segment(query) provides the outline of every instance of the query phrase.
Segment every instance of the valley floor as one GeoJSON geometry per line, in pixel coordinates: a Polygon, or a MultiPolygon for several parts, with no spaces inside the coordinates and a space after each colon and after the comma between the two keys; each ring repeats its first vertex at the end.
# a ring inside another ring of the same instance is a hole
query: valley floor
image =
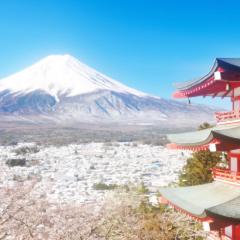
{"type": "Polygon", "coordinates": [[[55,239],[74,240],[136,240],[141,239],[145,240],[154,239],[205,239],[206,234],[202,230],[200,225],[178,212],[163,206],[155,207],[157,193],[160,186],[165,186],[177,180],[179,172],[185,163],[188,156],[187,152],[169,150],[162,146],[156,146],[132,142],[108,142],[106,143],[98,143],[72,144],[60,146],[38,146],[34,143],[25,143],[9,146],[0,146],[0,167],[1,171],[0,178],[0,239],[14,240],[27,239],[51,240],[55,239]]]}
{"type": "Polygon", "coordinates": [[[1,171],[0,178],[0,188],[10,188],[19,183],[25,185],[31,182],[35,181],[33,193],[39,196],[44,194],[50,202],[83,204],[90,203],[101,203],[107,191],[94,189],[94,184],[102,183],[110,185],[110,184],[123,185],[144,183],[145,186],[150,189],[152,193],[156,193],[159,186],[165,186],[177,180],[178,173],[184,164],[187,154],[180,151],[175,151],[169,150],[161,146],[154,146],[137,143],[92,143],[57,147],[53,146],[47,147],[38,147],[31,143],[19,144],[15,146],[0,146],[0,167],[1,171]],[[12,167],[5,164],[8,159],[26,159],[26,166],[18,166],[12,167]]]}

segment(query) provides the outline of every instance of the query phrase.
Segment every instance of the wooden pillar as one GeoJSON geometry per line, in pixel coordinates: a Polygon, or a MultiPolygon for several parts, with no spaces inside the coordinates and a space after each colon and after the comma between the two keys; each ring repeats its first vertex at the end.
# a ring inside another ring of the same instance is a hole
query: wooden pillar
{"type": "Polygon", "coordinates": [[[240,224],[236,225],[235,226],[234,233],[235,239],[233,240],[240,240],[240,224]]]}
{"type": "Polygon", "coordinates": [[[221,228],[220,232],[220,236],[221,240],[226,240],[226,238],[227,236],[227,239],[236,240],[240,240],[240,224],[234,224],[230,225],[224,228],[221,228]]]}

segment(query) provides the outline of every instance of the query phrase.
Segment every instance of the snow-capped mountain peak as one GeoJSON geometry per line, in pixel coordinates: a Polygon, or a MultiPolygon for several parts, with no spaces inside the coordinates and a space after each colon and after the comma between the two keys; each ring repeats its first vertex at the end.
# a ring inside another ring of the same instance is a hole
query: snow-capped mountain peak
{"type": "Polygon", "coordinates": [[[128,93],[140,96],[146,96],[147,94],[128,87],[112,79],[89,67],[70,55],[50,55],[31,66],[15,74],[1,80],[0,81],[0,92],[6,90],[10,91],[11,93],[24,94],[32,92],[37,90],[41,90],[55,97],[57,101],[61,95],[63,95],[71,97],[100,90],[108,90],[123,93],[128,93]]]}
{"type": "Polygon", "coordinates": [[[9,117],[21,121],[39,122],[43,124],[50,122],[74,125],[81,122],[95,122],[104,123],[115,122],[127,124],[155,124],[160,122],[162,126],[174,126],[180,123],[183,125],[199,124],[204,121],[208,121],[212,120],[215,110],[204,106],[196,106],[152,96],[126,86],[102,74],[82,63],[75,58],[69,55],[52,55],[45,58],[33,65],[15,74],[0,80],[0,120],[6,118],[9,122],[9,117]]]}

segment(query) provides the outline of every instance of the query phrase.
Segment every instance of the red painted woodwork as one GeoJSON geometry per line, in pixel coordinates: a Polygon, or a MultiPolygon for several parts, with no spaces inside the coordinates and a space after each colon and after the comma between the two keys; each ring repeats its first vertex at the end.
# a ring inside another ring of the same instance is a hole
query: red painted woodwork
{"type": "Polygon", "coordinates": [[[235,120],[239,119],[240,121],[240,111],[238,110],[234,111],[226,112],[217,112],[215,113],[215,117],[217,121],[217,122],[221,122],[235,120]]]}
{"type": "Polygon", "coordinates": [[[209,146],[210,144],[214,144],[219,145],[221,142],[217,139],[213,139],[212,141],[204,145],[192,146],[186,146],[178,145],[174,143],[170,143],[165,146],[169,149],[174,149],[187,150],[196,151],[209,150],[209,146]]]}
{"type": "Polygon", "coordinates": [[[240,184],[240,172],[233,172],[228,169],[217,168],[213,168],[215,169],[212,169],[213,176],[215,180],[223,180],[229,182],[240,184]]]}
{"type": "Polygon", "coordinates": [[[182,213],[188,216],[197,221],[202,222],[206,222],[206,221],[210,223],[214,221],[213,220],[211,217],[198,217],[189,212],[188,212],[185,210],[179,207],[167,199],[162,196],[159,197],[159,202],[163,204],[172,206],[173,208],[182,213]]]}
{"type": "Polygon", "coordinates": [[[232,219],[227,219],[214,217],[213,216],[212,221],[210,224],[210,239],[220,239],[216,237],[218,232],[221,237],[221,239],[227,240],[240,240],[240,224],[233,221],[230,220],[232,219]],[[213,237],[215,236],[216,238],[213,237]],[[211,238],[212,237],[214,238],[211,238]]]}
{"type": "Polygon", "coordinates": [[[224,228],[222,232],[223,236],[222,239],[238,240],[240,240],[240,224],[237,225],[235,224],[228,226],[224,228]],[[229,234],[229,230],[231,227],[231,234],[229,234]]]}
{"type": "Polygon", "coordinates": [[[239,87],[240,85],[240,73],[231,71],[224,71],[224,69],[220,69],[221,75],[221,80],[215,80],[213,75],[207,79],[203,82],[199,84],[197,84],[185,90],[180,90],[174,93],[172,97],[179,98],[185,98],[199,96],[211,96],[216,97],[214,96],[224,97],[229,96],[227,97],[232,97],[233,95],[233,89],[239,87]],[[227,90],[227,85],[229,85],[229,90],[227,90]]]}
{"type": "Polygon", "coordinates": [[[235,232],[234,230],[235,234],[235,240],[240,240],[240,224],[235,226],[235,232]]]}
{"type": "Polygon", "coordinates": [[[240,148],[239,142],[238,141],[230,140],[221,139],[214,138],[212,141],[204,145],[190,146],[186,146],[178,145],[174,143],[167,144],[166,147],[170,149],[176,149],[185,150],[196,151],[209,150],[210,144],[215,144],[216,146],[216,151],[223,151],[227,152],[231,150],[238,149],[240,148]]]}
{"type": "Polygon", "coordinates": [[[231,100],[233,101],[236,100],[240,100],[240,96],[233,96],[231,100]]]}
{"type": "Polygon", "coordinates": [[[163,197],[161,197],[160,200],[161,203],[170,205],[176,209],[178,211],[189,216],[197,221],[202,222],[209,222],[210,230],[211,231],[209,235],[210,237],[210,239],[219,239],[218,236],[219,236],[218,233],[220,234],[221,238],[227,240],[227,239],[232,240],[240,240],[240,223],[239,225],[235,225],[229,218],[229,220],[221,218],[211,216],[203,218],[199,217],[197,217],[186,211],[180,208],[163,197]],[[232,226],[232,238],[229,237],[231,236],[226,236],[227,232],[225,228],[231,226],[232,226]]]}
{"type": "MultiPolygon", "coordinates": [[[[218,73],[214,73],[200,84],[196,84],[184,90],[180,90],[174,93],[172,97],[179,98],[187,98],[199,96],[223,97],[231,97],[232,105],[232,111],[226,112],[217,112],[215,115],[218,124],[232,124],[240,121],[240,103],[239,88],[237,92],[235,89],[240,87],[240,72],[231,71],[219,67],[217,70],[218,73]]],[[[211,169],[215,180],[223,181],[231,184],[240,185],[240,150],[232,151],[236,149],[240,149],[240,144],[235,140],[227,137],[223,137],[215,131],[213,134],[214,139],[210,142],[206,144],[198,146],[182,146],[172,143],[167,145],[168,148],[175,149],[179,149],[196,151],[209,149],[210,144],[216,144],[216,151],[223,151],[228,152],[228,169],[218,168],[211,169]]],[[[208,212],[209,219],[208,219],[211,232],[211,237],[208,239],[217,239],[217,233],[221,235],[221,240],[240,240],[240,219],[238,222],[219,216],[212,216],[208,212]]],[[[168,205],[172,205],[175,209],[188,215],[199,221],[204,221],[198,218],[169,202],[168,205]]]]}
{"type": "Polygon", "coordinates": [[[229,152],[229,167],[232,171],[239,172],[240,172],[240,153],[229,152]],[[236,159],[236,165],[237,165],[235,170],[233,169],[232,162],[233,159],[236,159]]]}
{"type": "Polygon", "coordinates": [[[191,146],[184,146],[178,145],[174,143],[169,143],[171,144],[167,144],[166,147],[169,149],[174,149],[185,150],[198,151],[203,150],[207,150],[209,149],[209,145],[207,143],[207,145],[191,146]]]}

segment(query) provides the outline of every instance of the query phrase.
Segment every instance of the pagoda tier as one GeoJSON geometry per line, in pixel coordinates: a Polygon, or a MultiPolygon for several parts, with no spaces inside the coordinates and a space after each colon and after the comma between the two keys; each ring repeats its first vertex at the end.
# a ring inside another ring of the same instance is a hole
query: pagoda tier
{"type": "Polygon", "coordinates": [[[238,150],[240,147],[240,124],[236,125],[222,125],[207,129],[193,132],[177,134],[172,134],[168,135],[168,139],[172,142],[166,146],[171,149],[177,149],[197,151],[203,150],[218,151],[223,151],[228,153],[228,167],[223,169],[224,168],[217,168],[213,169],[213,175],[215,180],[222,181],[237,185],[240,185],[240,150],[238,150]]]}
{"type": "Polygon", "coordinates": [[[232,104],[232,110],[228,112],[218,112],[215,114],[216,120],[218,124],[225,124],[231,122],[240,122],[240,58],[217,58],[211,70],[208,74],[201,78],[183,83],[176,84],[177,91],[172,95],[176,98],[189,98],[199,96],[207,97],[206,96],[225,98],[223,97],[230,97],[232,104]]]}
{"type": "MultiPolygon", "coordinates": [[[[216,113],[216,118],[218,123],[216,127],[198,131],[178,134],[171,134],[167,136],[171,143],[167,145],[170,148],[197,151],[201,150],[222,151],[227,153],[226,163],[219,168],[212,169],[214,179],[213,183],[189,187],[165,188],[160,189],[161,196],[160,200],[172,206],[176,209],[204,223],[203,225],[206,230],[213,234],[217,233],[222,239],[240,240],[240,59],[228,58],[217,58],[210,72],[205,76],[199,79],[181,84],[177,84],[177,90],[173,96],[177,98],[188,98],[198,96],[227,97],[231,97],[232,105],[232,111],[216,113]]],[[[210,238],[214,240],[220,238],[210,238]]]]}
{"type": "MultiPolygon", "coordinates": [[[[240,238],[240,187],[228,185],[227,183],[220,182],[214,181],[216,182],[195,186],[186,187],[168,188],[161,188],[160,191],[161,193],[160,202],[171,205],[177,210],[197,220],[198,221],[203,222],[203,226],[205,230],[211,233],[209,239],[212,239],[213,234],[221,236],[221,239],[230,239],[239,240],[240,238]]],[[[218,237],[213,239],[219,239],[218,237]]]]}
{"type": "Polygon", "coordinates": [[[209,73],[203,77],[195,80],[182,83],[175,84],[177,91],[172,95],[176,98],[187,98],[199,96],[225,97],[234,97],[240,95],[240,58],[216,58],[214,65],[209,73]]]}
{"type": "MultiPolygon", "coordinates": [[[[212,169],[214,179],[213,183],[189,187],[167,188],[160,188],[161,198],[161,202],[164,202],[172,206],[177,210],[184,213],[201,222],[211,234],[218,234],[223,239],[240,240],[240,124],[229,124],[227,125],[219,125],[215,127],[203,130],[192,132],[167,135],[171,143],[167,147],[178,149],[183,149],[197,151],[201,150],[220,151],[227,152],[227,156],[225,168],[216,168],[212,169]]],[[[208,238],[211,239],[220,239],[218,238],[208,238]]]]}
{"type": "Polygon", "coordinates": [[[240,206],[240,187],[217,181],[213,181],[215,182],[195,186],[183,187],[178,187],[174,188],[170,187],[162,188],[160,190],[162,197],[166,199],[168,203],[174,206],[180,210],[193,217],[197,219],[203,221],[212,219],[212,215],[220,215],[227,218],[234,220],[240,220],[240,207],[233,211],[234,206],[240,206]]]}
{"type": "Polygon", "coordinates": [[[240,148],[240,124],[236,125],[221,125],[211,128],[203,130],[197,131],[178,134],[169,134],[167,137],[171,143],[167,145],[168,148],[173,149],[193,150],[194,151],[204,150],[221,151],[229,151],[240,148]]]}

